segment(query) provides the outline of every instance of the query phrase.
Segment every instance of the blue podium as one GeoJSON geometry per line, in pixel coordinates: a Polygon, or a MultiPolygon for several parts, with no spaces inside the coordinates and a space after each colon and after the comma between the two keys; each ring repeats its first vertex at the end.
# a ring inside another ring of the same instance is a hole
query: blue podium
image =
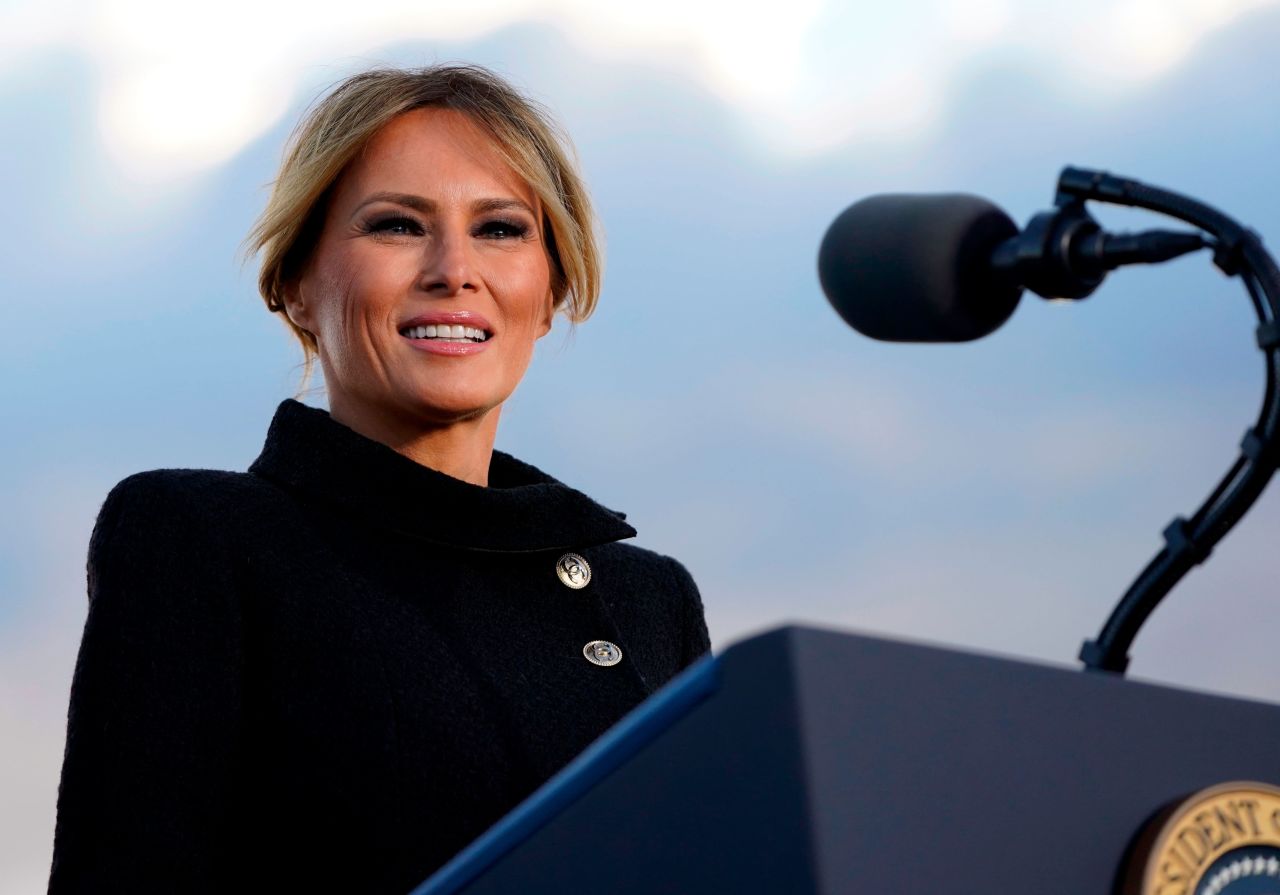
{"type": "Polygon", "coordinates": [[[1145,824],[1169,804],[1200,788],[1235,779],[1280,783],[1280,707],[1133,682],[1107,673],[1088,673],[850,634],[790,626],[749,639],[693,666],[642,705],[498,824],[415,890],[414,895],[737,893],[929,893],[1035,892],[1039,895],[1097,895],[1131,889],[1120,870],[1145,824]]]}

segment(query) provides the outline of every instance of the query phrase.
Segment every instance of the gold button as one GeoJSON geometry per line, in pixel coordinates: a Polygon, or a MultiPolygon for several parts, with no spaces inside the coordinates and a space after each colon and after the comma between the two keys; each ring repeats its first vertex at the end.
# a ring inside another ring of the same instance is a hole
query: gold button
{"type": "Polygon", "coordinates": [[[591,570],[589,565],[583,557],[575,553],[567,553],[560,557],[556,564],[556,571],[563,584],[573,589],[582,589],[591,581],[591,570]]]}
{"type": "Polygon", "coordinates": [[[594,664],[601,666],[612,666],[618,664],[622,657],[622,650],[616,645],[606,640],[595,640],[586,644],[583,649],[584,656],[594,664]]]}

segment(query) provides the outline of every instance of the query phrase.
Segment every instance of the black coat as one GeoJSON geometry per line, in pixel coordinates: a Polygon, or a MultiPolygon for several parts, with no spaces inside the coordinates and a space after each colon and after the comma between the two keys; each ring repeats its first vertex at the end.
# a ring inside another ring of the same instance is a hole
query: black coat
{"type": "Polygon", "coordinates": [[[487,489],[430,470],[294,401],[284,402],[273,420],[263,452],[247,473],[168,469],[131,476],[113,489],[101,510],[88,553],[89,612],[72,688],[50,891],[156,893],[283,891],[407,892],[532,791],[619,718],[709,647],[699,595],[688,573],[673,559],[617,542],[636,533],[621,516],[527,465],[495,451],[487,489]],[[558,577],[557,561],[569,550],[586,558],[592,576],[585,587],[573,590],[558,577]],[[602,666],[587,660],[584,645],[607,640],[621,649],[621,662],[602,666]]]}

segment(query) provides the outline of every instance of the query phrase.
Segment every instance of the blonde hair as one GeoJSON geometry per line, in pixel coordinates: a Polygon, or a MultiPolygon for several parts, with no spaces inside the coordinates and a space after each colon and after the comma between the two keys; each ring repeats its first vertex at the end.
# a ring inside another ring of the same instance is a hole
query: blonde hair
{"type": "Polygon", "coordinates": [[[328,195],[345,169],[382,127],[401,114],[423,107],[446,107],[466,114],[492,136],[501,157],[525,180],[541,201],[547,249],[551,261],[553,306],[575,323],[585,320],[595,309],[601,284],[602,260],[595,217],[568,138],[541,105],[526,97],[499,76],[483,67],[463,64],[444,64],[412,69],[376,68],[345,78],[309,110],[293,132],[268,204],[244,242],[247,255],[260,254],[259,291],[269,311],[281,314],[304,350],[304,385],[317,357],[317,340],[285,315],[285,290],[302,271],[322,230],[328,195]]]}

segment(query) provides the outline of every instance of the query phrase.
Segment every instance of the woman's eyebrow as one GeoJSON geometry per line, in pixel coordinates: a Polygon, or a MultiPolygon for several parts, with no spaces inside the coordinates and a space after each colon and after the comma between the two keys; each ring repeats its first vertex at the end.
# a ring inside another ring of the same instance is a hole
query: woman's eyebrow
{"type": "Polygon", "coordinates": [[[384,191],[371,194],[356,207],[355,212],[375,202],[386,202],[410,208],[423,213],[428,213],[436,210],[436,202],[417,195],[384,191]]]}
{"type": "Polygon", "coordinates": [[[490,198],[477,200],[471,204],[474,210],[481,213],[514,209],[522,210],[533,216],[534,210],[525,202],[517,198],[510,197],[508,198],[490,198]]]}
{"type": "MultiPolygon", "coordinates": [[[[435,212],[439,206],[435,201],[413,194],[382,191],[370,195],[357,206],[355,212],[376,202],[386,202],[406,207],[425,214],[435,212]]],[[[480,213],[516,209],[522,210],[531,215],[535,214],[533,209],[524,201],[514,197],[481,198],[472,203],[473,212],[480,213]]]]}

